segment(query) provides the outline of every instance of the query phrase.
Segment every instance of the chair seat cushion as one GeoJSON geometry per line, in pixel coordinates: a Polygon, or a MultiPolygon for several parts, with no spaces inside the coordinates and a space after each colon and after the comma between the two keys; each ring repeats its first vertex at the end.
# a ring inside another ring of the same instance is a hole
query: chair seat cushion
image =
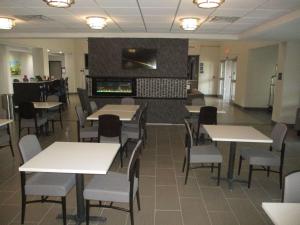
{"type": "MultiPolygon", "coordinates": [[[[119,137],[107,137],[101,136],[100,138],[100,142],[103,143],[119,143],[119,137]]],[[[128,136],[127,135],[122,133],[121,140],[121,145],[124,146],[128,140],[128,136]]]]}
{"type": "MultiPolygon", "coordinates": [[[[34,128],[35,127],[35,123],[34,119],[22,119],[21,121],[21,125],[22,129],[24,127],[34,128]]],[[[37,117],[37,126],[39,127],[47,123],[47,119],[48,121],[47,117],[37,117]]]]}
{"type": "Polygon", "coordinates": [[[122,127],[122,134],[128,135],[127,136],[128,138],[133,139],[139,139],[139,127],[122,127]]]}
{"type": "Polygon", "coordinates": [[[74,174],[70,174],[48,173],[36,173],[31,176],[31,177],[27,179],[25,186],[25,194],[28,195],[34,195],[55,196],[66,196],[66,195],[73,186],[75,183],[75,176],[74,174]]]}
{"type": "Polygon", "coordinates": [[[139,126],[138,121],[134,120],[132,121],[130,121],[122,122],[122,128],[129,128],[127,127],[132,128],[137,128],[137,130],[139,126]]]}
{"type": "MultiPolygon", "coordinates": [[[[104,201],[121,202],[129,202],[130,181],[129,182],[126,174],[123,174],[114,172],[110,172],[105,175],[95,175],[85,188],[84,193],[84,198],[90,200],[104,201]]],[[[139,179],[135,178],[133,192],[134,197],[136,193],[138,188],[138,180],[139,179]]]]}
{"type": "Polygon", "coordinates": [[[208,144],[210,145],[204,145],[194,146],[191,148],[190,157],[190,162],[193,163],[221,163],[222,161],[222,155],[216,146],[212,144],[208,144]]]}
{"type": "Polygon", "coordinates": [[[272,152],[264,149],[255,149],[245,148],[240,150],[240,155],[241,155],[243,159],[248,160],[250,165],[256,165],[275,166],[279,166],[280,164],[280,157],[276,155],[272,152]]]}
{"type": "Polygon", "coordinates": [[[83,127],[85,128],[80,128],[80,138],[97,138],[98,136],[98,127],[83,127]]]}

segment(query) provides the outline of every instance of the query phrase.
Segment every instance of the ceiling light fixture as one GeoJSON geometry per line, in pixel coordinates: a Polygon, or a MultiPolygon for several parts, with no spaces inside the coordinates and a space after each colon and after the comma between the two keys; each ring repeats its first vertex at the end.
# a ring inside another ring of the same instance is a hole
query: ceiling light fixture
{"type": "Polygon", "coordinates": [[[180,19],[181,27],[183,30],[190,31],[196,30],[200,24],[200,19],[196,18],[183,18],[181,20],[180,19]]]}
{"type": "Polygon", "coordinates": [[[211,8],[216,8],[220,6],[220,5],[224,3],[225,0],[193,0],[193,3],[197,5],[200,8],[210,9],[211,8]]]}
{"type": "Polygon", "coordinates": [[[46,5],[52,6],[50,7],[65,8],[69,7],[76,2],[75,1],[75,0],[42,0],[48,4],[46,5]]]}
{"type": "Polygon", "coordinates": [[[8,30],[13,28],[15,25],[15,20],[10,18],[4,17],[0,17],[0,29],[4,29],[8,30]]]}
{"type": "Polygon", "coordinates": [[[107,24],[107,18],[104,17],[92,16],[91,17],[87,17],[86,20],[87,24],[89,25],[91,29],[103,29],[107,24]]]}

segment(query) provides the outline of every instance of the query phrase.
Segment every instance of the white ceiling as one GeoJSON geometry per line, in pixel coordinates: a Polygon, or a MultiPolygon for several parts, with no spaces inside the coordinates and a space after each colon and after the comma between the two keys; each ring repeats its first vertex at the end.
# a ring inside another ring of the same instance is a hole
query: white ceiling
{"type": "MultiPolygon", "coordinates": [[[[153,34],[170,34],[175,36],[179,34],[208,35],[205,37],[237,37],[241,34],[253,29],[275,19],[290,13],[300,8],[300,0],[226,0],[222,6],[216,9],[201,9],[195,6],[191,0],[75,0],[75,4],[66,9],[61,9],[49,7],[41,0],[0,0],[0,16],[7,16],[14,17],[20,15],[43,15],[53,20],[50,21],[34,22],[29,22],[18,20],[15,28],[9,31],[1,30],[0,36],[17,36],[25,33],[33,36],[38,33],[47,35],[57,33],[64,34],[85,34],[88,36],[107,33],[116,33],[117,35],[130,33],[153,34]],[[89,29],[85,22],[85,17],[94,15],[103,16],[109,18],[108,26],[102,31],[96,31],[89,29]],[[179,25],[179,20],[184,17],[191,17],[189,16],[198,17],[206,21],[195,31],[191,32],[183,31],[179,25]],[[233,23],[212,23],[208,21],[208,18],[214,16],[235,16],[241,18],[233,23]]],[[[289,20],[289,25],[299,27],[299,19],[294,22],[289,20]]],[[[287,27],[282,26],[280,34],[287,31],[287,27]]],[[[295,31],[291,35],[300,33],[295,31]]],[[[277,33],[273,30],[272,35],[277,33]]]]}

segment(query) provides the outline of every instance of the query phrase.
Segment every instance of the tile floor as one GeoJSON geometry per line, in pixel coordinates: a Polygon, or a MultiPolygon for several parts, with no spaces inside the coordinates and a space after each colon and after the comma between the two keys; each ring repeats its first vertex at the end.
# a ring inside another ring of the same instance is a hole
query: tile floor
{"type": "MultiPolygon", "coordinates": [[[[253,186],[249,190],[245,184],[235,183],[233,191],[229,190],[226,182],[222,181],[220,187],[216,186],[215,180],[211,179],[212,174],[206,169],[192,170],[188,180],[188,184],[184,186],[184,175],[181,171],[184,150],[183,146],[184,126],[148,126],[148,141],[142,155],[140,184],[142,211],[135,210],[135,225],[142,225],[261,225],[272,224],[262,210],[261,201],[280,201],[281,195],[279,188],[277,175],[271,175],[268,179],[265,173],[258,172],[253,174],[253,186]]],[[[8,149],[1,149],[0,154],[0,225],[15,225],[20,224],[20,180],[18,171],[19,157],[12,159],[8,149]]],[[[270,114],[264,112],[246,111],[222,102],[218,99],[207,98],[208,104],[217,104],[228,112],[223,115],[218,115],[219,124],[247,124],[252,125],[266,134],[270,134],[271,128],[270,114]]],[[[56,140],[63,140],[76,141],[76,119],[74,111],[74,104],[78,103],[77,97],[73,96],[70,105],[64,113],[64,128],[60,129],[57,123],[55,133],[39,138],[44,148],[56,140]]],[[[27,207],[26,220],[26,225],[50,225],[63,224],[55,218],[60,211],[60,206],[52,204],[32,204],[27,207]]],[[[285,164],[285,173],[300,168],[300,138],[296,136],[295,131],[291,129],[288,133],[285,164]]],[[[107,217],[106,225],[130,225],[130,220],[127,213],[106,209],[94,209],[91,215],[101,215],[107,217]]],[[[222,166],[222,175],[224,176],[227,170],[228,152],[229,147],[228,143],[219,143],[218,145],[224,157],[224,162],[222,166]]],[[[75,187],[68,196],[67,208],[69,213],[76,212],[75,187]]],[[[119,169],[119,157],[110,169],[125,172],[127,168],[119,169]]],[[[242,172],[241,179],[247,179],[247,164],[245,163],[242,172]]],[[[72,220],[67,224],[75,224],[72,220]]],[[[255,143],[251,146],[260,146],[255,143]]],[[[238,144],[238,148],[244,145],[238,144]]],[[[15,144],[15,153],[17,148],[15,144]]]]}

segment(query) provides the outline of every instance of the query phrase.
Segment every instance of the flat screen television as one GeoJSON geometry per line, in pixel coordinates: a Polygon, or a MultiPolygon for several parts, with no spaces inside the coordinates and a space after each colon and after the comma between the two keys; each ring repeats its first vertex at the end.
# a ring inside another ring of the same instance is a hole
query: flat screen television
{"type": "Polygon", "coordinates": [[[157,69],[157,51],[156,49],[136,48],[125,48],[127,49],[122,49],[122,68],[125,69],[150,69],[154,70],[157,69]]]}

